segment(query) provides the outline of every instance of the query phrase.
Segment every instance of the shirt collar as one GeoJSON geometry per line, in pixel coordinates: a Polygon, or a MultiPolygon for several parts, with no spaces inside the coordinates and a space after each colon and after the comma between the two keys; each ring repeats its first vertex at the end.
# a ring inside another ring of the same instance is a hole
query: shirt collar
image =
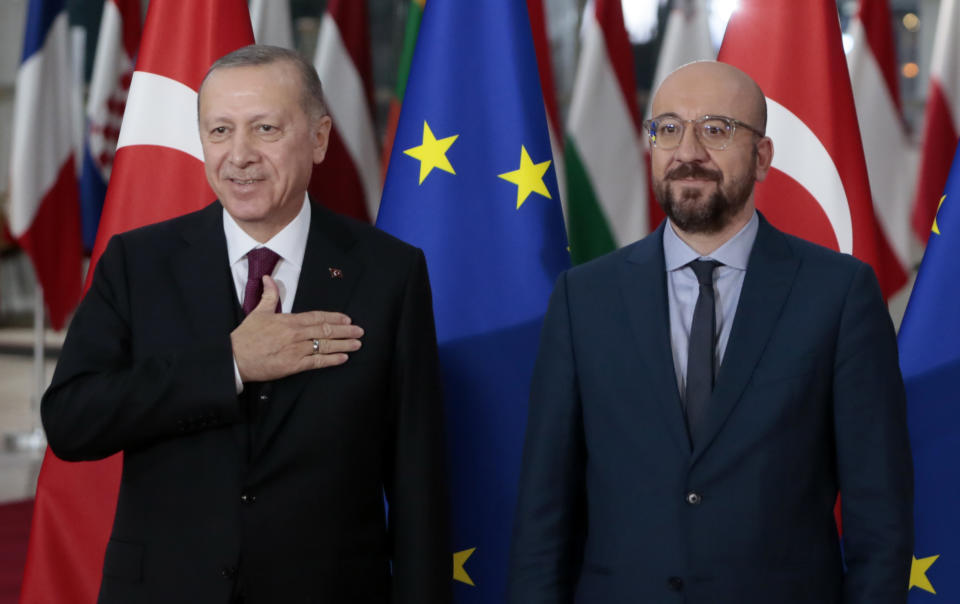
{"type": "Polygon", "coordinates": [[[267,247],[278,254],[283,260],[292,264],[297,268],[301,268],[305,252],[311,217],[310,204],[305,194],[303,205],[297,216],[280,231],[263,245],[248,235],[236,222],[224,208],[223,213],[223,227],[227,245],[228,257],[231,266],[245,257],[248,252],[258,247],[267,247]]]}
{"type": "MultiPolygon", "coordinates": [[[[751,250],[755,241],[759,226],[758,213],[754,211],[748,223],[734,236],[709,255],[703,257],[719,261],[726,266],[741,270],[746,270],[751,250]]],[[[670,272],[681,268],[702,256],[694,250],[675,233],[671,220],[664,227],[663,244],[666,270],[670,272]]]]}

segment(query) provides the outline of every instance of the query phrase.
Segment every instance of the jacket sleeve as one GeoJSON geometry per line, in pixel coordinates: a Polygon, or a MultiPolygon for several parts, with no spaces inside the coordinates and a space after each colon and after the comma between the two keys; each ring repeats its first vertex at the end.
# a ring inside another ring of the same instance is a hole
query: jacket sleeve
{"type": "Polygon", "coordinates": [[[446,477],[446,440],[431,292],[423,253],[418,251],[405,284],[394,353],[391,390],[395,420],[392,465],[387,469],[385,489],[389,508],[389,524],[392,542],[393,602],[400,604],[443,604],[452,602],[452,553],[449,532],[449,501],[446,477]]]}
{"type": "Polygon", "coordinates": [[[508,601],[512,604],[555,604],[572,602],[582,560],[585,531],[585,469],[586,457],[581,406],[578,389],[568,301],[567,276],[565,272],[559,279],[551,298],[545,318],[532,381],[517,511],[515,521],[508,584],[508,601]]]}
{"type": "Polygon", "coordinates": [[[913,547],[912,465],[907,428],[905,394],[900,370],[894,329],[873,273],[868,265],[861,265],[851,282],[841,317],[834,368],[834,424],[841,497],[844,550],[847,570],[844,580],[844,604],[902,604],[906,603],[913,547]]]}
{"type": "MultiPolygon", "coordinates": [[[[182,348],[172,353],[138,355],[134,353],[134,339],[141,335],[132,326],[132,291],[135,281],[128,272],[126,243],[122,237],[113,237],[98,263],[91,286],[73,318],[50,386],[42,398],[41,414],[50,447],[57,456],[68,461],[93,460],[106,457],[122,450],[146,446],[154,442],[220,426],[237,421],[239,416],[229,332],[216,342],[185,342],[182,348]]],[[[138,308],[138,315],[149,321],[164,310],[138,308]]],[[[162,279],[162,274],[138,277],[162,279]]],[[[162,324],[138,327],[162,329],[162,324]]]]}

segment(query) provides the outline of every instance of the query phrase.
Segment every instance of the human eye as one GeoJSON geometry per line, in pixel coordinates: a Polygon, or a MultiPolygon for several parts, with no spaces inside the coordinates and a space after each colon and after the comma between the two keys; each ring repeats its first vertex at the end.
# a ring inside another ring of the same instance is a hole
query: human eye
{"type": "Polygon", "coordinates": [[[209,129],[208,136],[211,139],[215,140],[222,139],[226,137],[229,131],[228,127],[223,125],[218,125],[220,126],[215,126],[209,129]]]}
{"type": "Polygon", "coordinates": [[[712,140],[724,140],[728,137],[731,127],[729,123],[724,120],[718,119],[705,120],[701,125],[701,129],[702,135],[712,140]]]}
{"type": "Polygon", "coordinates": [[[681,124],[673,120],[664,120],[656,125],[656,131],[658,136],[667,137],[672,137],[678,135],[681,129],[681,124]]]}

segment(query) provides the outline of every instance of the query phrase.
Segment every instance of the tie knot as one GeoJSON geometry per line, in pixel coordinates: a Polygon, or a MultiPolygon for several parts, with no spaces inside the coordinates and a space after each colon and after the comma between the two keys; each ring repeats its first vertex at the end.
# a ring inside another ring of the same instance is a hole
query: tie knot
{"type": "Polygon", "coordinates": [[[277,253],[265,247],[252,249],[247,255],[248,267],[248,280],[255,280],[260,283],[263,276],[272,273],[280,257],[277,253]]]}
{"type": "Polygon", "coordinates": [[[722,263],[712,260],[695,260],[689,263],[689,264],[696,276],[700,286],[713,286],[713,272],[716,267],[721,266],[722,263]]]}

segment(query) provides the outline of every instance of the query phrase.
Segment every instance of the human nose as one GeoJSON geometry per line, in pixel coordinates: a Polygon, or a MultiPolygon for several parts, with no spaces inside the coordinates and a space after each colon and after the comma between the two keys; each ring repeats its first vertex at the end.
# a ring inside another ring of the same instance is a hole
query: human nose
{"type": "Polygon", "coordinates": [[[696,133],[697,125],[694,121],[687,121],[682,132],[679,144],[675,151],[675,155],[677,159],[683,162],[700,161],[707,159],[708,155],[706,150],[696,133]]]}
{"type": "Polygon", "coordinates": [[[230,162],[241,167],[255,161],[257,153],[254,142],[248,134],[240,130],[235,133],[231,140],[230,155],[230,162]]]}

